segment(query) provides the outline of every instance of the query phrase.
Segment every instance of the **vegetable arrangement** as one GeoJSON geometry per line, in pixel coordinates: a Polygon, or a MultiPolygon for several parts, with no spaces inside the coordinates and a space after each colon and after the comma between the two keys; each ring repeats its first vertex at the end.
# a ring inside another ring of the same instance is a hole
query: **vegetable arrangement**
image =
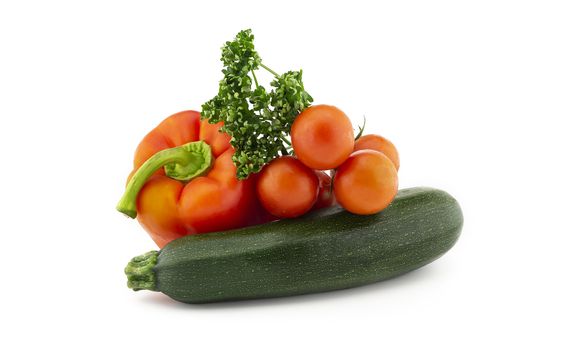
{"type": "Polygon", "coordinates": [[[201,112],[185,111],[169,116],[143,138],[136,151],[133,170],[129,176],[125,192],[117,206],[117,210],[137,220],[161,249],[133,258],[125,270],[130,288],[160,291],[179,301],[191,303],[292,295],[352,287],[393,277],[425,265],[442,255],[454,245],[461,231],[462,215],[457,202],[445,192],[428,188],[398,190],[399,155],[394,143],[376,134],[363,135],[364,125],[356,137],[349,117],[337,107],[325,104],[311,105],[313,98],[304,88],[301,70],[278,74],[263,63],[254,46],[254,37],[250,30],[243,30],[222,47],[223,76],[217,95],[202,105],[201,112]],[[256,72],[261,68],[274,76],[270,92],[258,83],[256,72]]]}

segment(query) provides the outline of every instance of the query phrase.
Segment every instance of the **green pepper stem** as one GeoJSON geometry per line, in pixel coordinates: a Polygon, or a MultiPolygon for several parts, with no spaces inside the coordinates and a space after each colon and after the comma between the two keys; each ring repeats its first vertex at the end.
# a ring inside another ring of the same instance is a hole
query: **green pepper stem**
{"type": "Polygon", "coordinates": [[[137,214],[137,198],[140,191],[149,178],[159,169],[164,167],[167,175],[178,180],[187,181],[195,177],[203,175],[210,169],[212,162],[212,156],[210,147],[204,141],[197,141],[181,146],[162,150],[156,153],[140,166],[127,184],[124,194],[118,203],[116,209],[131,218],[136,218],[137,214]]]}

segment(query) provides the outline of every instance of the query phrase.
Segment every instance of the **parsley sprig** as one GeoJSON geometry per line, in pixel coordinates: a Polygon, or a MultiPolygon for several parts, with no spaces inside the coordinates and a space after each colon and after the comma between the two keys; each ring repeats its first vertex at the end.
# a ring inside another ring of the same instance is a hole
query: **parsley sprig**
{"type": "Polygon", "coordinates": [[[268,162],[282,154],[288,154],[290,149],[289,133],[292,124],[297,115],[312,103],[312,97],[305,91],[302,80],[302,71],[289,71],[280,75],[264,65],[254,46],[254,36],[249,28],[238,33],[233,41],[228,41],[222,48],[221,60],[224,66],[222,72],[224,76],[220,82],[218,94],[213,98],[202,105],[201,115],[211,123],[224,122],[222,129],[231,136],[231,144],[235,150],[233,161],[237,168],[237,178],[246,179],[250,174],[258,172],[268,162]],[[275,76],[271,84],[272,88],[269,92],[257,82],[255,71],[261,67],[275,76]]]}

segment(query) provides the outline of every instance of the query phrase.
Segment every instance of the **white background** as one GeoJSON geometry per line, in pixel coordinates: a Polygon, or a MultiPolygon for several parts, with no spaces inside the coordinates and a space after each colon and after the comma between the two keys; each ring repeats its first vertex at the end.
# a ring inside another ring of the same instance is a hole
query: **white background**
{"type": "Polygon", "coordinates": [[[0,6],[0,111],[1,189],[0,349],[56,348],[61,349],[239,349],[335,349],[385,348],[390,349],[500,349],[521,348],[574,349],[575,299],[575,128],[571,122],[576,116],[576,14],[574,1],[415,1],[381,2],[351,1],[216,2],[170,1],[1,1],[0,6]],[[368,132],[382,134],[396,143],[401,155],[400,187],[424,185],[444,189],[460,200],[466,221],[461,239],[448,254],[425,268],[390,281],[351,290],[282,299],[194,306],[179,304],[158,293],[127,290],[123,269],[129,258],[156,247],[136,222],[126,219],[114,209],[131,166],[133,152],[140,139],[162,119],[181,110],[197,108],[216,93],[220,74],[219,47],[243,28],[253,28],[257,48],[267,65],[278,71],[303,68],[306,87],[318,103],[336,104],[357,124],[366,116],[368,132]]]}

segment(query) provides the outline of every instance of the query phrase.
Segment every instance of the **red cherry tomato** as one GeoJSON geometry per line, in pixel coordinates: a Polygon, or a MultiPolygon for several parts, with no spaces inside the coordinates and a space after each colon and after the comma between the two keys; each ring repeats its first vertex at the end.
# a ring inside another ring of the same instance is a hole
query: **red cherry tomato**
{"type": "Polygon", "coordinates": [[[301,114],[297,116],[291,128],[291,138],[294,151],[298,159],[307,166],[313,169],[322,170],[334,169],[344,162],[352,152],[354,147],[354,133],[352,125],[347,116],[340,110],[334,106],[322,105],[317,105],[306,108],[301,114]]]}
{"type": "Polygon", "coordinates": [[[332,188],[332,177],[323,171],[318,171],[317,169],[316,174],[319,179],[319,190],[318,197],[314,206],[313,209],[319,209],[323,208],[330,207],[336,204],[336,202],[332,188]]]}
{"type": "Polygon", "coordinates": [[[400,164],[398,152],[396,148],[392,142],[385,138],[381,136],[373,134],[369,134],[360,137],[355,143],[354,151],[365,149],[370,149],[381,152],[385,155],[394,163],[396,170],[398,170],[400,164]]]}
{"type": "Polygon", "coordinates": [[[398,181],[396,168],[390,159],[378,151],[370,150],[361,150],[353,153],[337,170],[334,179],[334,190],[337,201],[344,208],[352,213],[365,215],[377,213],[387,207],[395,197],[398,189],[398,181]]]}
{"type": "Polygon", "coordinates": [[[285,156],[275,159],[265,166],[259,175],[257,183],[257,193],[261,203],[268,212],[277,217],[282,218],[290,218],[299,216],[309,211],[312,207],[317,199],[319,183],[318,177],[313,170],[307,167],[294,157],[288,156],[285,156]]]}

